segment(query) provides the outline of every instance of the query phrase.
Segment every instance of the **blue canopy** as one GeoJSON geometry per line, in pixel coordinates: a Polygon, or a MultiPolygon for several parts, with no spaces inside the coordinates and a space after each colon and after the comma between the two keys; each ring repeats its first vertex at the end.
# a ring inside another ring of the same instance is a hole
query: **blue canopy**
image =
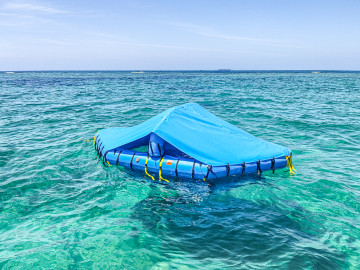
{"type": "Polygon", "coordinates": [[[189,103],[183,105],[171,108],[156,116],[136,126],[121,128],[109,128],[99,131],[96,136],[100,138],[104,146],[104,151],[108,151],[118,148],[124,148],[128,149],[148,144],[151,139],[151,135],[155,134],[167,143],[174,149],[177,149],[183,153],[205,164],[216,166],[240,164],[243,162],[251,162],[279,157],[291,154],[288,148],[257,138],[237,127],[221,119],[208,111],[196,103],[189,103]]]}

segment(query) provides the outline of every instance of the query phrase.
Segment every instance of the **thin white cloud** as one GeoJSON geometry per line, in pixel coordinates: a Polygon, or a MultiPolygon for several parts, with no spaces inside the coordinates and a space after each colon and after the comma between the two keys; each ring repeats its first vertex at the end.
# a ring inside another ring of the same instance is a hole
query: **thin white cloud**
{"type": "Polygon", "coordinates": [[[248,37],[231,35],[226,35],[217,33],[205,32],[199,32],[198,34],[209,37],[212,37],[220,39],[237,40],[247,41],[256,42],[281,42],[278,40],[267,39],[248,37]]]}
{"type": "Polygon", "coordinates": [[[100,43],[104,44],[118,46],[116,45],[130,46],[134,46],[141,47],[167,49],[181,50],[196,51],[207,52],[228,53],[236,53],[245,54],[245,52],[236,50],[228,50],[216,49],[212,49],[201,47],[197,47],[179,46],[173,45],[157,44],[149,43],[129,42],[120,41],[106,40],[93,40],[91,41],[94,45],[94,43],[100,43]]]}
{"type": "Polygon", "coordinates": [[[18,2],[14,3],[8,2],[0,6],[0,26],[4,27],[25,28],[29,29],[31,27],[35,28],[37,26],[42,26],[50,24],[55,25],[60,25],[64,23],[56,19],[56,17],[61,16],[67,16],[72,15],[68,11],[56,8],[50,5],[38,4],[27,2],[18,2]]]}
{"type": "Polygon", "coordinates": [[[268,46],[283,47],[296,48],[300,47],[291,42],[283,40],[271,39],[260,38],[245,36],[233,35],[223,34],[216,31],[208,27],[203,27],[203,26],[185,23],[165,22],[169,25],[172,25],[184,31],[203,36],[212,38],[228,40],[243,41],[250,43],[268,46]]]}
{"type": "Polygon", "coordinates": [[[67,13],[63,10],[57,9],[49,6],[39,5],[28,3],[5,3],[2,8],[3,10],[14,11],[37,12],[54,14],[65,13],[67,13]]]}
{"type": "Polygon", "coordinates": [[[42,46],[48,45],[50,46],[55,45],[75,47],[82,47],[86,46],[89,48],[98,48],[99,46],[103,48],[116,47],[114,48],[120,49],[122,46],[127,47],[137,47],[148,48],[169,49],[174,50],[195,51],[204,52],[227,53],[232,53],[243,54],[245,52],[234,50],[211,49],[200,47],[179,46],[163,44],[145,43],[121,39],[120,40],[112,39],[91,39],[90,36],[86,38],[71,40],[52,38],[47,38],[28,36],[23,36],[11,41],[6,42],[8,43],[1,42],[0,47],[5,47],[12,48],[12,46],[18,45],[21,47],[26,48],[30,45],[35,46],[43,45],[42,46]],[[92,46],[88,47],[90,43],[92,46]]]}
{"type": "Polygon", "coordinates": [[[244,41],[263,45],[279,47],[296,48],[300,48],[300,46],[295,45],[290,42],[281,40],[266,39],[249,37],[239,36],[230,35],[226,35],[215,33],[209,33],[203,32],[205,33],[197,33],[204,36],[209,37],[220,39],[233,40],[244,41]]]}

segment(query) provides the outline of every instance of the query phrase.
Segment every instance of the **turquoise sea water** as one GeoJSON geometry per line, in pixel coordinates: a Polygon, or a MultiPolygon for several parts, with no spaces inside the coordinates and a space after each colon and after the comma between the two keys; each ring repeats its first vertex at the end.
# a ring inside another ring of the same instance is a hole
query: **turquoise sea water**
{"type": "Polygon", "coordinates": [[[306,72],[148,72],[141,74],[126,72],[25,72],[10,74],[0,73],[0,267],[6,269],[197,269],[360,269],[360,73],[325,72],[317,74],[306,72]],[[92,144],[81,139],[91,139],[98,129],[114,126],[129,126],[137,124],[169,108],[187,102],[197,102],[215,114],[259,137],[288,147],[293,150],[296,175],[291,177],[286,169],[273,174],[266,171],[261,179],[251,176],[221,181],[211,184],[200,181],[160,184],[146,178],[141,174],[132,174],[120,168],[107,168],[93,160],[95,156],[92,144]]]}

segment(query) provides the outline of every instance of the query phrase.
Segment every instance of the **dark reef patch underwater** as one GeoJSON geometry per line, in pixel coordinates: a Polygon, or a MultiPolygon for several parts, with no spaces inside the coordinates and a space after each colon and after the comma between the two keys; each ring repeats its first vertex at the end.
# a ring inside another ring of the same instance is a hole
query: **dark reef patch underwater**
{"type": "Polygon", "coordinates": [[[27,269],[34,268],[61,269],[104,269],[108,268],[137,269],[223,269],[360,269],[360,263],[360,154],[360,72],[323,72],[316,74],[309,72],[154,72],[137,74],[129,72],[21,72],[10,74],[0,73],[0,269],[27,269]],[[169,108],[188,102],[196,102],[218,116],[258,137],[293,149],[296,174],[291,176],[287,170],[264,173],[261,179],[251,175],[212,183],[201,181],[176,181],[166,184],[150,180],[142,173],[130,173],[122,168],[106,167],[94,160],[95,154],[92,144],[81,139],[90,139],[97,130],[113,126],[130,126],[138,124],[169,108]]]}

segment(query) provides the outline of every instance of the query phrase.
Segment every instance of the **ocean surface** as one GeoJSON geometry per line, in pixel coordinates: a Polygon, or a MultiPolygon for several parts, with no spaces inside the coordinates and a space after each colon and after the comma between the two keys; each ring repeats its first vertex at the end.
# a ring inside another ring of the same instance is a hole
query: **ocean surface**
{"type": "Polygon", "coordinates": [[[0,73],[0,269],[287,269],[360,269],[360,73],[352,72],[200,72],[155,72],[134,73],[124,72],[30,72],[0,73]],[[136,125],[168,108],[188,102],[196,102],[225,120],[259,137],[292,149],[297,173],[292,177],[287,169],[263,173],[263,177],[251,176],[227,179],[210,183],[202,181],[173,181],[169,184],[160,183],[113,166],[108,169],[94,160],[96,154],[91,142],[82,140],[92,139],[97,130],[108,127],[136,125]]]}

